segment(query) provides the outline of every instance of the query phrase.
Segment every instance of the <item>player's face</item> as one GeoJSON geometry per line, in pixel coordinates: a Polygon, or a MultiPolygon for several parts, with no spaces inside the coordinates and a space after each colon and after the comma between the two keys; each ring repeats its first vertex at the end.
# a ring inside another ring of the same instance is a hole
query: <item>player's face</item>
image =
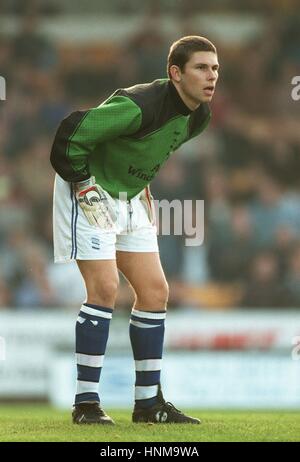
{"type": "Polygon", "coordinates": [[[213,52],[205,52],[199,51],[192,54],[189,60],[185,65],[182,73],[179,69],[180,80],[178,83],[183,94],[191,104],[196,106],[205,102],[210,102],[213,96],[218,76],[219,63],[218,62],[217,54],[213,52]]]}

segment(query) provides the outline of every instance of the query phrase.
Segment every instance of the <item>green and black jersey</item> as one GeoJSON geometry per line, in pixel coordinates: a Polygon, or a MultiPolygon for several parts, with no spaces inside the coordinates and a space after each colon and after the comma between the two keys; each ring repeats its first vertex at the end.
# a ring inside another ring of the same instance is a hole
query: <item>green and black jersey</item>
{"type": "Polygon", "coordinates": [[[126,192],[129,200],[149,184],[172,152],[185,142],[202,132],[209,122],[211,115],[208,104],[201,104],[195,111],[191,111],[183,102],[172,82],[167,79],[159,79],[150,83],[136,85],[132,87],[118,90],[98,107],[83,111],[76,111],[63,120],[58,129],[54,141],[51,154],[51,163],[55,170],[65,181],[76,182],[88,179],[91,175],[95,176],[97,182],[113,197],[119,197],[119,192],[126,192]]]}

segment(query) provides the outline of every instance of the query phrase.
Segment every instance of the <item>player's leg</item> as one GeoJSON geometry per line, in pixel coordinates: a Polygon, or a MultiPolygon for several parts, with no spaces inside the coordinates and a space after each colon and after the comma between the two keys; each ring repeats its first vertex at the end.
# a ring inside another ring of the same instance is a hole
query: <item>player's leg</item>
{"type": "Polygon", "coordinates": [[[136,371],[135,394],[135,405],[133,416],[133,422],[162,422],[185,423],[199,423],[199,420],[186,416],[169,403],[165,403],[161,390],[160,383],[161,365],[162,361],[165,324],[168,294],[168,285],[160,261],[158,252],[127,252],[117,251],[117,266],[128,280],[135,291],[136,297],[130,320],[130,337],[135,363],[136,371]]]}
{"type": "Polygon", "coordinates": [[[161,265],[157,240],[157,232],[152,204],[149,190],[144,194],[138,195],[131,200],[131,211],[129,223],[130,233],[118,235],[116,245],[118,267],[131,284],[136,295],[135,303],[132,310],[129,329],[132,348],[136,367],[135,406],[132,418],[134,422],[166,422],[199,423],[199,420],[186,416],[164,401],[160,387],[160,378],[164,338],[165,323],[168,295],[168,285],[161,265]]]}
{"type": "Polygon", "coordinates": [[[55,183],[53,224],[54,228],[54,249],[56,262],[67,262],[76,260],[84,280],[87,294],[87,299],[81,307],[76,324],[76,355],[78,376],[73,414],[73,422],[78,423],[114,423],[105,414],[99,406],[98,386],[108,337],[110,318],[111,320],[118,283],[118,275],[115,258],[115,251],[116,233],[107,231],[90,225],[76,199],[72,186],[57,175],[55,183]]]}
{"type": "Polygon", "coordinates": [[[136,296],[134,306],[134,310],[158,311],[166,311],[168,296],[168,284],[160,261],[159,252],[139,252],[117,251],[117,263],[118,269],[122,272],[133,288],[136,296]]]}
{"type": "Polygon", "coordinates": [[[117,292],[119,278],[115,260],[97,260],[85,261],[77,260],[77,263],[83,277],[85,283],[87,294],[87,300],[81,307],[76,325],[76,350],[77,372],[77,381],[73,419],[76,423],[91,422],[98,421],[100,418],[101,423],[113,423],[110,419],[98,405],[88,405],[92,403],[100,403],[98,392],[100,377],[104,359],[109,332],[110,319],[111,319],[117,292]]]}
{"type": "Polygon", "coordinates": [[[136,407],[143,408],[150,407],[156,403],[160,380],[161,364],[162,360],[166,313],[168,293],[168,286],[160,261],[158,252],[129,252],[117,251],[117,264],[119,269],[124,275],[131,285],[135,293],[135,302],[131,314],[129,330],[130,338],[135,364],[136,371],[135,394],[135,401],[136,407]]]}
{"type": "Polygon", "coordinates": [[[87,294],[87,304],[94,304],[103,306],[107,306],[113,309],[114,307],[116,297],[119,283],[119,279],[117,267],[115,258],[111,260],[77,260],[77,264],[84,280],[87,294]]]}

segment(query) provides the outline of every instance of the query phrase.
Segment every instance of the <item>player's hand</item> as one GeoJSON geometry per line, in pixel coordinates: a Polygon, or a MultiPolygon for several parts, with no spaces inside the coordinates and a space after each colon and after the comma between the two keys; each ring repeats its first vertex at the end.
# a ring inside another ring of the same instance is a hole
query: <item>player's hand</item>
{"type": "Polygon", "coordinates": [[[87,219],[90,225],[98,227],[102,229],[112,229],[116,220],[116,216],[107,194],[99,185],[95,184],[95,178],[91,176],[91,178],[82,182],[74,183],[73,185],[77,200],[87,219]]]}

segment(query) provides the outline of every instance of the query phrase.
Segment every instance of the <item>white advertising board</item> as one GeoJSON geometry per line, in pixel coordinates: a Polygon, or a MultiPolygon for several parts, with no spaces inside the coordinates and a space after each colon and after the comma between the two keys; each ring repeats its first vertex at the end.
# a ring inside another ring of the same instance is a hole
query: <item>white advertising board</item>
{"type": "MultiPolygon", "coordinates": [[[[168,398],[186,406],[215,407],[225,406],[236,407],[300,407],[298,393],[300,353],[294,339],[300,338],[300,313],[271,311],[249,312],[235,311],[227,313],[187,310],[168,313],[166,325],[165,352],[162,378],[168,391],[168,398]],[[187,393],[181,393],[187,387],[187,393]]],[[[0,334],[2,349],[0,364],[0,399],[13,398],[50,398],[58,404],[72,401],[75,380],[74,353],[74,329],[77,313],[54,310],[40,310],[25,312],[1,311],[0,316],[0,334]]],[[[101,388],[111,406],[127,406],[132,402],[134,377],[128,330],[128,316],[121,316],[115,313],[112,319],[107,353],[102,374],[101,388]]]]}
{"type": "MultiPolygon", "coordinates": [[[[299,379],[300,361],[292,361],[290,357],[269,353],[231,352],[167,352],[163,360],[162,379],[162,385],[165,397],[169,401],[173,401],[176,406],[181,406],[186,408],[229,409],[300,409],[300,384],[299,379]]],[[[119,356],[113,355],[106,358],[99,388],[101,401],[106,408],[131,408],[134,401],[134,365],[131,356],[119,356]]],[[[52,361],[50,376],[49,396],[53,405],[62,408],[71,408],[75,391],[76,369],[70,357],[65,355],[59,355],[52,361]]]]}

